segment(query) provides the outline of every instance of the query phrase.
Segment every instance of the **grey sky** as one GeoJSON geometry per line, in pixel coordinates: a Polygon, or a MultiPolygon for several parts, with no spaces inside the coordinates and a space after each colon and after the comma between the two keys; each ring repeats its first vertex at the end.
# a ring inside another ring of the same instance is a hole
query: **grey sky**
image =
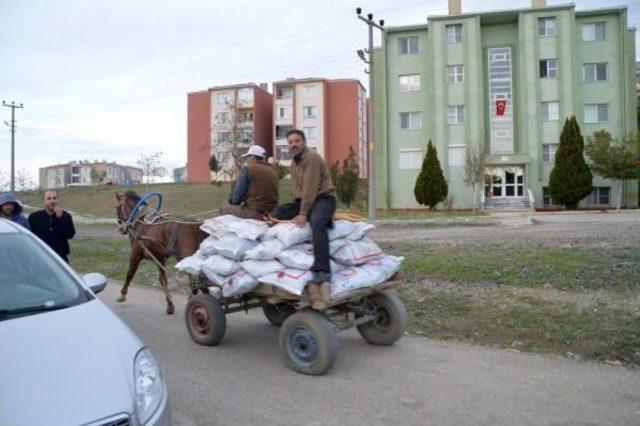
{"type": "MultiPolygon", "coordinates": [[[[447,14],[447,0],[333,0],[310,2],[291,1],[121,0],[1,0],[0,19],[3,30],[3,42],[0,48],[0,99],[25,103],[25,109],[17,111],[18,128],[16,158],[16,169],[27,169],[37,181],[37,167],[77,159],[105,159],[133,165],[139,153],[164,152],[164,165],[170,168],[184,165],[186,158],[186,93],[216,85],[243,82],[269,82],[290,77],[360,78],[366,86],[366,75],[354,51],[366,44],[366,27],[356,19],[354,9],[358,4],[392,26],[424,22],[427,15],[447,14]]],[[[640,25],[640,1],[586,0],[576,2],[578,10],[628,4],[630,26],[640,25]]],[[[504,9],[505,2],[494,0],[462,0],[463,12],[504,9]]],[[[0,132],[0,171],[8,178],[10,151],[8,128],[0,132]]],[[[509,8],[528,7],[531,0],[508,1],[509,8]]],[[[10,119],[10,109],[1,108],[2,121],[10,119]]],[[[552,5],[567,2],[547,1],[552,5]]]]}

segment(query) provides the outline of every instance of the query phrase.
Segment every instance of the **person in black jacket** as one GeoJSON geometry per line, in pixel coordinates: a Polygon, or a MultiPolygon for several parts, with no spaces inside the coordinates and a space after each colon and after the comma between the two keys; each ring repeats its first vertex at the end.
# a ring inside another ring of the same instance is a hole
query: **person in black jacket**
{"type": "Polygon", "coordinates": [[[68,255],[70,254],[69,240],[73,238],[75,234],[75,230],[72,218],[70,214],[62,209],[58,204],[58,195],[56,190],[47,190],[44,194],[44,209],[31,213],[28,219],[31,231],[43,241],[61,257],[65,262],[69,263],[68,255]]]}

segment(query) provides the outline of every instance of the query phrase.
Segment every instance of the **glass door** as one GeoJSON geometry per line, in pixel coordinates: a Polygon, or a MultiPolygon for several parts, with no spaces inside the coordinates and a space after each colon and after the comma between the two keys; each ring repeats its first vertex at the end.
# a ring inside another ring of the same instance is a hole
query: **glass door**
{"type": "Polygon", "coordinates": [[[485,177],[485,198],[501,198],[524,197],[524,167],[514,166],[512,167],[498,167],[488,168],[485,177]]]}

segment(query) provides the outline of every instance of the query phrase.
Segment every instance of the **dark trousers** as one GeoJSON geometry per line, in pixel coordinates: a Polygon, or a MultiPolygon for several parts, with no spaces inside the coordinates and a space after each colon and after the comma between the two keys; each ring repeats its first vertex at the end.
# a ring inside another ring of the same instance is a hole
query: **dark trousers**
{"type": "MultiPolygon", "coordinates": [[[[328,229],[333,226],[333,215],[336,210],[336,202],[335,197],[328,195],[318,195],[307,216],[312,232],[312,240],[314,248],[314,263],[311,270],[315,272],[320,271],[330,273],[330,259],[328,229]]],[[[292,203],[288,203],[278,206],[274,212],[274,216],[279,219],[286,220],[292,219],[300,213],[300,200],[297,200],[292,203]]]]}

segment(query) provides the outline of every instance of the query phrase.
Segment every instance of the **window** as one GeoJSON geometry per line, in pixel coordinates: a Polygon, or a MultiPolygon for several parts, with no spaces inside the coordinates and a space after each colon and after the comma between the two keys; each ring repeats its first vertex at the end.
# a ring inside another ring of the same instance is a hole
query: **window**
{"type": "Polygon", "coordinates": [[[240,132],[240,138],[242,142],[251,142],[253,139],[253,131],[250,129],[241,129],[240,132]]]}
{"type": "Polygon", "coordinates": [[[317,86],[312,85],[310,86],[304,86],[303,89],[303,97],[313,97],[317,96],[317,86]]]}
{"type": "Polygon", "coordinates": [[[229,119],[229,114],[226,112],[218,112],[217,114],[216,112],[215,120],[217,124],[227,123],[229,119]]]}
{"type": "Polygon", "coordinates": [[[557,78],[557,59],[545,59],[539,61],[539,65],[540,75],[541,78],[557,78]]]}
{"type": "Polygon", "coordinates": [[[399,92],[406,92],[419,91],[421,84],[421,77],[418,73],[414,75],[407,75],[399,76],[399,92]]]}
{"type": "Polygon", "coordinates": [[[544,187],[542,188],[543,194],[543,206],[554,206],[555,204],[551,197],[549,187],[544,187]]]}
{"type": "Polygon", "coordinates": [[[552,37],[556,35],[556,19],[553,17],[549,17],[545,18],[538,18],[538,36],[552,37]]]}
{"type": "Polygon", "coordinates": [[[462,144],[457,144],[455,145],[449,145],[449,152],[448,161],[450,167],[460,167],[464,166],[465,162],[465,153],[466,147],[462,144]]]}
{"type": "Polygon", "coordinates": [[[217,132],[217,136],[216,137],[219,143],[220,142],[226,142],[230,140],[230,132],[226,131],[227,132],[217,132]]]}
{"type": "Polygon", "coordinates": [[[584,123],[601,123],[609,121],[609,104],[586,104],[584,107],[584,123]]]}
{"type": "Polygon", "coordinates": [[[293,96],[293,88],[289,87],[285,87],[283,88],[278,88],[276,91],[276,95],[277,99],[291,99],[293,96]]]}
{"type": "Polygon", "coordinates": [[[303,118],[316,118],[316,113],[317,107],[315,106],[303,106],[302,109],[303,114],[303,118]]]}
{"type": "Polygon", "coordinates": [[[80,174],[80,167],[72,167],[72,174],[80,174]]]}
{"type": "Polygon", "coordinates": [[[591,23],[586,23],[582,25],[582,41],[598,41],[605,40],[605,36],[606,26],[605,22],[595,22],[591,23]]]}
{"type": "Polygon", "coordinates": [[[239,119],[238,121],[242,123],[249,123],[253,122],[254,115],[253,112],[243,112],[238,115],[239,119]]]}
{"type": "Polygon", "coordinates": [[[293,156],[291,154],[288,149],[288,146],[284,145],[276,145],[276,158],[279,160],[291,160],[293,156]]]}
{"type": "Polygon", "coordinates": [[[447,116],[447,120],[448,124],[464,124],[464,105],[455,105],[453,106],[448,106],[447,116]]]}
{"type": "Polygon", "coordinates": [[[456,24],[454,25],[446,25],[445,30],[446,40],[447,44],[452,44],[461,43],[462,35],[462,24],[456,24]]]}
{"type": "Polygon", "coordinates": [[[399,169],[404,170],[416,169],[420,169],[422,161],[422,149],[404,149],[399,151],[399,169]]]}
{"type": "Polygon", "coordinates": [[[607,80],[607,63],[587,63],[583,65],[583,81],[587,83],[592,83],[607,80]]]}
{"type": "Polygon", "coordinates": [[[543,144],[543,163],[548,164],[555,164],[555,157],[558,146],[558,144],[543,144]]]}
{"type": "Polygon", "coordinates": [[[216,96],[216,100],[217,104],[222,105],[223,105],[229,102],[230,97],[229,93],[218,93],[216,96]]]}
{"type": "Polygon", "coordinates": [[[464,70],[463,65],[448,65],[447,68],[447,84],[464,83],[464,70]]]}
{"type": "Polygon", "coordinates": [[[555,121],[559,120],[559,105],[558,101],[550,101],[548,102],[542,102],[541,105],[542,117],[542,121],[555,121]]]}
{"type": "Polygon", "coordinates": [[[71,183],[80,183],[80,176],[78,175],[73,175],[71,181],[71,183]]]}
{"type": "Polygon", "coordinates": [[[419,53],[419,36],[410,36],[408,37],[401,37],[398,39],[399,45],[399,54],[414,54],[419,53]]]}
{"type": "Polygon", "coordinates": [[[420,112],[401,112],[400,115],[400,129],[416,130],[421,129],[422,125],[421,114],[420,112]]]}
{"type": "Polygon", "coordinates": [[[277,108],[278,112],[278,118],[284,118],[288,119],[292,118],[292,107],[290,106],[280,106],[277,108]]]}
{"type": "Polygon", "coordinates": [[[284,139],[289,131],[293,129],[293,125],[276,125],[276,139],[284,139]]]}
{"type": "Polygon", "coordinates": [[[238,91],[238,101],[244,103],[254,102],[253,101],[253,89],[251,88],[243,88],[238,91]]]}
{"type": "Polygon", "coordinates": [[[307,139],[316,139],[317,137],[317,127],[303,127],[302,129],[307,139]]]}
{"type": "Polygon", "coordinates": [[[592,193],[588,197],[588,205],[610,205],[610,187],[594,187],[592,193]]]}

